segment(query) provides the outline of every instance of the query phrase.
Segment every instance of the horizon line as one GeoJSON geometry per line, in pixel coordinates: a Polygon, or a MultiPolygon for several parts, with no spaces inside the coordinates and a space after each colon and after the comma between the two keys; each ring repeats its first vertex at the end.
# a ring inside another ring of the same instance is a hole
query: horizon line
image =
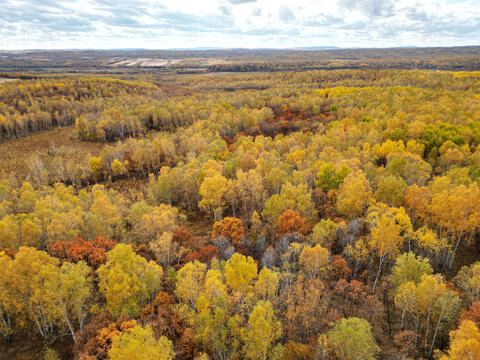
{"type": "Polygon", "coordinates": [[[447,48],[457,48],[480,47],[480,44],[473,44],[471,45],[441,46],[442,45],[432,46],[418,46],[414,45],[398,46],[376,47],[351,47],[311,45],[307,46],[285,47],[211,47],[207,46],[203,47],[190,47],[168,48],[63,48],[37,48],[15,49],[0,49],[0,52],[33,51],[205,51],[228,50],[277,50],[304,51],[308,50],[312,51],[347,50],[377,50],[400,49],[424,49],[447,48]]]}

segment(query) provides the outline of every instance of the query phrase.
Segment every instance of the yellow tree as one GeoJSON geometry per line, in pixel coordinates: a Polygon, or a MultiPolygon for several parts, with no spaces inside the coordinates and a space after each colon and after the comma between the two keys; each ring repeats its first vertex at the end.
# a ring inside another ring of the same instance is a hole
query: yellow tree
{"type": "Polygon", "coordinates": [[[238,191],[237,195],[241,203],[241,207],[245,221],[249,220],[255,210],[261,211],[263,207],[266,195],[266,193],[261,175],[256,170],[249,170],[247,173],[240,170],[237,173],[236,188],[238,191]]]}
{"type": "Polygon", "coordinates": [[[19,299],[15,299],[14,293],[12,293],[12,289],[9,283],[10,282],[12,261],[4,252],[0,252],[0,332],[7,340],[11,340],[12,320],[12,316],[18,307],[17,303],[19,299]]]}
{"type": "Polygon", "coordinates": [[[447,354],[440,357],[439,360],[464,360],[468,359],[475,360],[480,359],[480,332],[474,322],[468,320],[462,321],[462,322],[457,330],[450,333],[450,348],[447,354]]]}
{"type": "Polygon", "coordinates": [[[362,216],[367,207],[372,195],[371,187],[363,172],[355,172],[357,173],[352,173],[347,176],[341,186],[338,193],[336,206],[339,213],[348,217],[351,218],[362,216]]]}
{"type": "Polygon", "coordinates": [[[243,340],[245,344],[244,351],[246,358],[254,360],[260,359],[265,360],[267,359],[277,339],[279,339],[282,333],[281,323],[277,320],[271,303],[261,300],[257,302],[249,317],[248,323],[243,332],[243,340]]]}
{"type": "Polygon", "coordinates": [[[227,179],[219,173],[214,172],[212,175],[205,177],[199,189],[200,194],[202,199],[199,203],[199,207],[210,215],[210,217],[216,221],[221,220],[223,210],[226,204],[227,185],[228,183],[227,179]]]}
{"type": "Polygon", "coordinates": [[[311,242],[315,245],[320,245],[330,250],[332,246],[337,235],[338,227],[336,223],[329,219],[323,219],[314,226],[311,237],[311,242]]]}
{"type": "Polygon", "coordinates": [[[158,234],[155,240],[149,244],[150,249],[154,252],[156,259],[163,267],[168,268],[175,262],[179,260],[184,254],[188,253],[188,249],[182,246],[178,243],[173,240],[173,232],[165,232],[162,234],[158,234]]]}
{"type": "Polygon", "coordinates": [[[107,254],[108,261],[97,270],[99,278],[99,288],[101,293],[105,296],[107,303],[107,309],[113,317],[117,317],[122,313],[132,316],[137,316],[141,308],[154,299],[161,286],[161,281],[163,273],[161,267],[152,261],[148,262],[142,257],[135,254],[130,245],[118,244],[107,254]]]}
{"type": "Polygon", "coordinates": [[[147,242],[153,241],[157,236],[161,236],[165,232],[173,232],[177,226],[177,222],[179,217],[178,209],[169,205],[161,204],[160,206],[153,208],[150,212],[143,214],[135,225],[136,232],[139,237],[144,237],[147,242]]]}
{"type": "Polygon", "coordinates": [[[199,296],[205,285],[205,278],[207,265],[196,260],[193,262],[186,263],[178,272],[175,293],[182,301],[189,304],[190,306],[195,307],[199,296]]]}
{"type": "Polygon", "coordinates": [[[34,293],[34,300],[50,313],[52,317],[61,327],[66,326],[75,342],[75,332],[82,329],[89,310],[88,303],[91,295],[92,287],[92,281],[90,277],[91,270],[85,262],[81,261],[77,263],[64,262],[60,268],[52,264],[44,266],[37,275],[37,282],[39,286],[34,293]]]}
{"type": "Polygon", "coordinates": [[[277,291],[280,279],[280,273],[276,272],[265,267],[259,272],[258,279],[255,284],[255,293],[258,299],[266,301],[270,301],[272,304],[276,304],[277,291]]]}
{"type": "Polygon", "coordinates": [[[406,283],[412,281],[417,285],[421,280],[424,274],[431,275],[433,272],[433,270],[429,263],[428,259],[424,259],[420,256],[416,256],[412,252],[408,252],[403,254],[396,259],[395,264],[392,268],[390,276],[390,280],[394,291],[401,285],[406,283]]]}
{"type": "Polygon", "coordinates": [[[407,315],[412,318],[414,323],[413,328],[417,340],[419,331],[423,330],[423,342],[415,340],[415,346],[422,344],[425,358],[431,356],[439,333],[452,322],[456,319],[456,315],[459,309],[460,304],[460,300],[457,293],[447,287],[441,275],[434,275],[424,274],[417,285],[414,281],[410,281],[399,286],[395,294],[395,305],[402,313],[402,326],[407,315]]]}
{"type": "Polygon", "coordinates": [[[402,205],[405,191],[407,189],[407,185],[405,181],[401,178],[393,176],[387,176],[381,178],[377,184],[377,188],[374,194],[374,198],[378,201],[383,202],[391,206],[395,206],[397,207],[402,205]]]}
{"type": "Polygon", "coordinates": [[[227,288],[224,282],[224,279],[221,271],[213,268],[215,264],[216,258],[212,263],[212,269],[208,270],[205,279],[205,288],[203,292],[202,292],[205,297],[209,302],[209,303],[213,303],[217,297],[222,297],[226,299],[228,295],[227,292],[227,288]]]}
{"type": "Polygon", "coordinates": [[[119,238],[121,232],[122,220],[121,213],[119,209],[104,192],[97,190],[94,193],[95,200],[90,208],[91,217],[89,219],[90,227],[92,230],[94,236],[104,236],[108,238],[119,238]]]}
{"type": "Polygon", "coordinates": [[[418,308],[417,299],[417,288],[415,282],[411,281],[402,284],[397,287],[395,292],[394,303],[396,307],[401,313],[401,320],[400,329],[404,331],[404,326],[405,318],[407,314],[414,314],[414,320],[417,326],[414,328],[417,328],[418,324],[418,317],[416,317],[416,312],[418,308]]]}
{"type": "Polygon", "coordinates": [[[289,182],[286,182],[282,187],[281,193],[273,195],[266,201],[264,209],[262,212],[262,217],[274,228],[277,224],[278,218],[283,214],[285,210],[293,210],[299,213],[301,217],[305,218],[308,221],[314,220],[316,216],[316,211],[311,196],[310,192],[305,184],[301,184],[297,186],[293,185],[289,182]]]}
{"type": "Polygon", "coordinates": [[[48,304],[48,300],[44,297],[39,298],[38,292],[42,292],[43,277],[39,276],[43,268],[49,265],[58,266],[58,260],[49,256],[46,252],[27,247],[20,247],[20,248],[11,264],[11,270],[9,282],[11,289],[11,293],[14,294],[17,304],[17,312],[20,323],[24,324],[26,320],[30,320],[34,323],[43,338],[53,331],[55,321],[58,320],[58,309],[56,305],[45,309],[44,305],[48,304]]]}
{"type": "Polygon", "coordinates": [[[375,251],[378,258],[379,265],[373,286],[373,291],[375,290],[378,279],[386,263],[390,260],[395,258],[400,252],[405,237],[409,235],[412,231],[412,226],[410,220],[403,207],[397,208],[391,208],[384,204],[379,203],[369,208],[367,219],[371,227],[371,239],[369,243],[370,247],[375,251]]]}
{"type": "Polygon", "coordinates": [[[195,322],[197,338],[203,343],[205,347],[212,351],[214,358],[221,359],[228,359],[237,354],[240,346],[241,336],[241,317],[237,314],[232,316],[228,316],[227,301],[223,296],[219,296],[211,303],[201,295],[198,300],[196,309],[197,311],[195,322]]]}
{"type": "Polygon", "coordinates": [[[328,250],[320,245],[316,245],[315,247],[305,247],[301,253],[299,260],[299,264],[300,268],[304,271],[309,279],[316,278],[320,277],[326,273],[329,267],[330,263],[330,259],[328,250]]]}
{"type": "Polygon", "coordinates": [[[146,360],[172,360],[175,355],[172,342],[163,336],[156,340],[152,329],[149,325],[144,328],[137,324],[133,328],[121,333],[113,338],[111,348],[108,353],[110,360],[135,360],[139,359],[146,360]]]}
{"type": "Polygon", "coordinates": [[[253,285],[253,281],[257,278],[257,271],[258,273],[257,265],[251,257],[247,257],[239,253],[235,253],[224,265],[224,271],[227,285],[234,291],[238,291],[244,297],[248,288],[253,285]]]}
{"type": "Polygon", "coordinates": [[[463,290],[471,303],[479,300],[480,296],[480,262],[476,262],[467,267],[468,266],[463,266],[456,276],[455,281],[459,288],[463,290]]]}

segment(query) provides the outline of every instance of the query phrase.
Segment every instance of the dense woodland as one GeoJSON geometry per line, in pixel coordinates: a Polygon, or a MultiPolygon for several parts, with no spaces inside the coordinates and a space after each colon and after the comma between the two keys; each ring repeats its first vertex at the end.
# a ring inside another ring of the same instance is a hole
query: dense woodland
{"type": "Polygon", "coordinates": [[[45,359],[323,359],[360,360],[383,359],[480,359],[480,255],[478,250],[480,217],[480,72],[351,69],[247,74],[217,74],[158,77],[149,74],[126,80],[92,76],[45,76],[0,84],[0,142],[26,141],[35,133],[74,126],[78,142],[103,143],[101,152],[72,160],[73,146],[42,149],[28,155],[29,170],[24,173],[2,173],[0,180],[0,335],[0,358],[15,358],[19,344],[31,340],[45,359]]]}

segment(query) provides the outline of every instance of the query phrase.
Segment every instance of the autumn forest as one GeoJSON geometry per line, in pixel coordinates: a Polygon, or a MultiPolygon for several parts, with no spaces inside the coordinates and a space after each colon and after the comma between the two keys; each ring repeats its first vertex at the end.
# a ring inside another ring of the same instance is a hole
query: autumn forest
{"type": "Polygon", "coordinates": [[[244,54],[228,64],[205,67],[190,64],[167,67],[110,68],[104,64],[72,73],[62,67],[40,68],[25,60],[22,69],[5,66],[0,78],[0,359],[57,359],[266,360],[323,360],[426,359],[447,360],[480,359],[480,75],[477,47],[466,55],[422,57],[389,51],[380,58],[359,52],[357,59],[347,62],[334,52],[318,63],[315,53],[244,54]]]}

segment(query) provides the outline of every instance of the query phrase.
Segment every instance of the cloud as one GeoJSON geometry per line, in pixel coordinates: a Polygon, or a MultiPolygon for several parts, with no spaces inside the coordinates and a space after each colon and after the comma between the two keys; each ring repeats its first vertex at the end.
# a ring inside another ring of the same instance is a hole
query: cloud
{"type": "Polygon", "coordinates": [[[209,46],[218,47],[256,47],[327,46],[352,47],[421,45],[434,46],[477,44],[480,31],[480,2],[470,0],[401,0],[297,0],[293,3],[288,0],[215,0],[200,2],[196,0],[135,0],[0,0],[0,48],[9,49],[34,48],[79,48],[83,47],[110,48],[143,47],[148,48],[189,47],[209,46]]]}
{"type": "Polygon", "coordinates": [[[229,7],[224,5],[221,5],[220,7],[219,5],[219,9],[222,14],[222,15],[226,16],[230,16],[232,15],[231,11],[229,7]]]}
{"type": "Polygon", "coordinates": [[[280,20],[287,22],[296,20],[296,18],[292,10],[289,8],[285,6],[282,6],[279,11],[279,16],[280,20]]]}
{"type": "Polygon", "coordinates": [[[228,0],[229,3],[234,4],[240,4],[253,3],[257,2],[257,0],[228,0]]]}
{"type": "Polygon", "coordinates": [[[262,9],[258,7],[252,10],[251,16],[258,17],[262,15],[262,9]]]}
{"type": "Polygon", "coordinates": [[[393,13],[395,4],[395,0],[339,0],[338,2],[340,6],[344,7],[346,9],[351,10],[353,9],[362,11],[370,16],[378,17],[379,16],[391,16],[393,13]]]}

